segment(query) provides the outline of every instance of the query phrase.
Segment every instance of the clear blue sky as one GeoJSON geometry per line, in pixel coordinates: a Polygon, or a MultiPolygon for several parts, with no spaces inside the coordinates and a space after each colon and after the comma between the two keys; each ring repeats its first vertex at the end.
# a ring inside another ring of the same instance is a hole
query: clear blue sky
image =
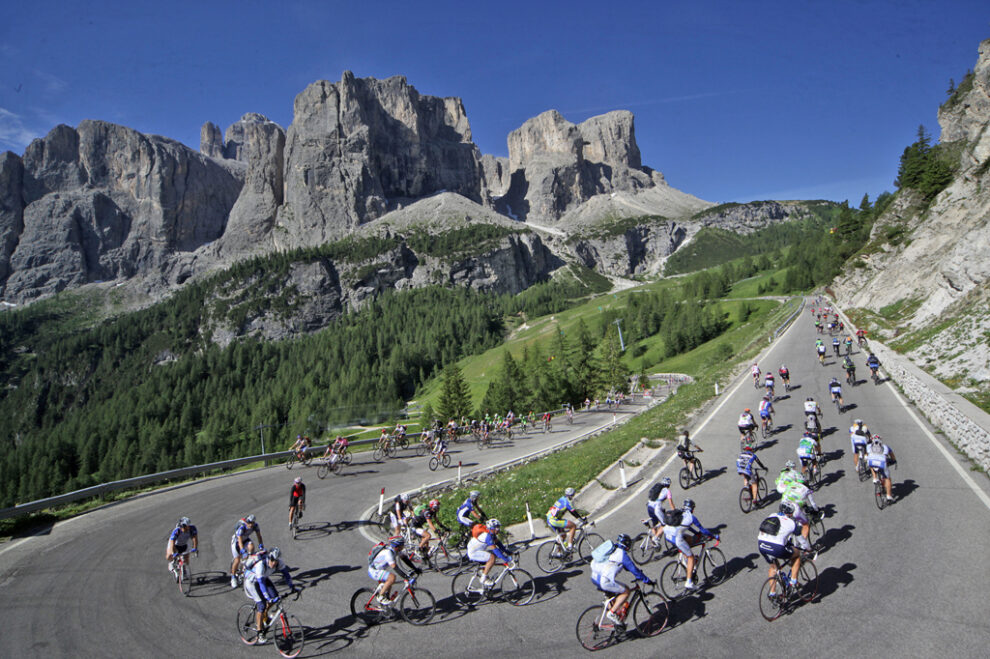
{"type": "Polygon", "coordinates": [[[713,202],[814,197],[858,202],[863,194],[892,190],[899,155],[922,123],[937,137],[936,111],[952,77],[957,83],[975,63],[979,41],[990,37],[990,2],[953,0],[938,2],[807,1],[631,2],[311,2],[190,2],[6,0],[0,16],[0,148],[21,153],[28,142],[60,122],[75,125],[87,118],[107,120],[176,139],[198,149],[200,125],[209,119],[224,128],[247,112],[260,112],[287,128],[295,95],[315,79],[339,80],[344,69],[364,78],[403,74],[422,94],[462,97],[476,142],[484,153],[507,156],[506,135],[529,118],[554,107],[573,123],[616,108],[632,110],[644,164],[664,172],[670,185],[713,202]]]}

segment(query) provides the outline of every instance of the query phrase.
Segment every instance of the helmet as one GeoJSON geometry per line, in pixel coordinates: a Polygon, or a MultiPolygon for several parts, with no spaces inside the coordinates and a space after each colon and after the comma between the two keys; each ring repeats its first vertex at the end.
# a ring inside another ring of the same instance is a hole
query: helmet
{"type": "Polygon", "coordinates": [[[180,526],[189,526],[191,523],[190,518],[184,516],[179,519],[177,525],[180,526]]]}
{"type": "Polygon", "coordinates": [[[269,560],[279,560],[281,553],[280,548],[276,546],[269,550],[268,555],[269,560]]]}
{"type": "Polygon", "coordinates": [[[298,435],[297,436],[297,440],[301,439],[302,437],[302,435],[300,434],[298,435]]]}
{"type": "Polygon", "coordinates": [[[621,533],[616,537],[615,544],[624,549],[628,549],[631,543],[631,539],[629,535],[625,533],[621,533]]]}
{"type": "Polygon", "coordinates": [[[428,505],[430,509],[434,511],[438,510],[440,506],[440,502],[436,499],[431,499],[433,500],[430,500],[428,505]]]}
{"type": "Polygon", "coordinates": [[[302,482],[302,478],[301,477],[297,477],[294,479],[294,483],[299,484],[303,483],[302,482]]]}
{"type": "Polygon", "coordinates": [[[832,376],[830,383],[831,382],[838,382],[838,381],[837,377],[832,376]]]}
{"type": "Polygon", "coordinates": [[[575,491],[573,487],[567,487],[564,492],[564,496],[569,497],[570,497],[574,496],[576,492],[575,491]]]}
{"type": "Polygon", "coordinates": [[[786,365],[782,363],[780,367],[780,370],[787,370],[787,369],[786,365]]]}
{"type": "Polygon", "coordinates": [[[792,460],[787,460],[785,463],[784,467],[788,469],[795,469],[796,465],[794,461],[792,460]]]}
{"type": "Polygon", "coordinates": [[[806,402],[812,402],[814,401],[813,397],[810,397],[810,396],[806,398],[806,402]]]}
{"type": "Polygon", "coordinates": [[[880,435],[874,434],[871,439],[871,443],[872,443],[876,445],[882,444],[882,439],[880,435]]]}
{"type": "Polygon", "coordinates": [[[751,412],[751,410],[750,408],[746,408],[745,407],[744,412],[747,413],[751,412]]]}
{"type": "Polygon", "coordinates": [[[746,452],[752,452],[754,451],[754,447],[748,444],[747,444],[743,446],[743,451],[746,452]]]}
{"type": "Polygon", "coordinates": [[[497,531],[501,528],[501,524],[499,520],[495,518],[492,518],[486,521],[486,529],[493,531],[497,531]]]}
{"type": "Polygon", "coordinates": [[[390,547],[397,549],[401,549],[405,544],[405,538],[402,536],[395,536],[390,538],[388,543],[390,547]]]}
{"type": "Polygon", "coordinates": [[[780,504],[778,511],[779,514],[789,516],[793,514],[793,507],[789,502],[785,501],[780,504]]]}
{"type": "Polygon", "coordinates": [[[469,494],[469,499],[472,501],[476,501],[480,496],[480,492],[475,490],[476,491],[471,491],[469,494]]]}
{"type": "Polygon", "coordinates": [[[244,521],[248,523],[249,524],[253,524],[257,521],[255,515],[251,514],[246,517],[244,521]]]}
{"type": "Polygon", "coordinates": [[[773,375],[772,371],[768,370],[765,374],[772,377],[773,375]]]}
{"type": "Polygon", "coordinates": [[[671,484],[671,479],[668,477],[663,477],[659,482],[662,487],[669,487],[671,484]]]}
{"type": "Polygon", "coordinates": [[[862,426],[863,422],[862,419],[855,419],[854,421],[854,425],[861,426],[862,426]]]}
{"type": "Polygon", "coordinates": [[[692,511],[695,507],[695,502],[691,499],[685,499],[682,508],[685,510],[692,511]]]}
{"type": "Polygon", "coordinates": [[[767,394],[763,396],[763,400],[768,401],[770,400],[770,396],[771,395],[767,394]]]}
{"type": "Polygon", "coordinates": [[[409,499],[408,494],[403,493],[399,495],[399,500],[404,503],[408,503],[409,499]]]}

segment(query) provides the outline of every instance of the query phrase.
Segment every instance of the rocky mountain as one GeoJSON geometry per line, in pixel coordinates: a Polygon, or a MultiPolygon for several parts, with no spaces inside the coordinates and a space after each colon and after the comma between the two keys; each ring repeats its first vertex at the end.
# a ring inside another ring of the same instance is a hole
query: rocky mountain
{"type": "Polygon", "coordinates": [[[947,102],[940,108],[938,116],[941,129],[940,148],[947,153],[958,154],[958,170],[951,183],[928,204],[910,189],[902,189],[874,226],[869,245],[832,287],[842,305],[858,309],[869,319],[875,332],[945,379],[962,388],[985,385],[990,379],[990,348],[985,337],[990,333],[990,146],[990,39],[980,44],[977,65],[947,102]]]}

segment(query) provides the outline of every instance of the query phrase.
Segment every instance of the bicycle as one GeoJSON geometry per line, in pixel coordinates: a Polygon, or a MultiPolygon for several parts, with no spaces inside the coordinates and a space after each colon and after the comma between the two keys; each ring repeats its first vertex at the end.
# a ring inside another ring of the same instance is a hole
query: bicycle
{"type": "Polygon", "coordinates": [[[762,439],[767,439],[773,432],[773,424],[772,417],[769,416],[762,419],[761,428],[762,439]]]}
{"type": "Polygon", "coordinates": [[[844,411],[840,396],[833,393],[832,396],[832,400],[835,404],[838,414],[842,415],[844,411]]]}
{"type": "Polygon", "coordinates": [[[662,531],[658,536],[654,536],[651,520],[647,519],[640,521],[647,527],[647,531],[637,535],[632,542],[630,554],[634,562],[639,565],[644,565],[652,560],[655,553],[659,552],[662,556],[668,554],[672,548],[662,531]]]}
{"type": "Polygon", "coordinates": [[[766,578],[761,587],[759,597],[759,606],[761,614],[768,622],[772,622],[799,602],[811,602],[817,594],[818,582],[818,572],[814,560],[814,555],[802,550],[802,557],[796,584],[792,586],[789,581],[790,573],[790,566],[787,561],[778,558],[773,561],[776,571],[775,576],[766,578]]]}
{"type": "Polygon", "coordinates": [[[416,443],[415,452],[416,457],[421,457],[429,453],[433,454],[435,443],[433,440],[427,439],[422,439],[421,441],[416,443]]]}
{"type": "Polygon", "coordinates": [[[427,563],[431,569],[444,574],[450,574],[460,569],[463,563],[464,553],[457,547],[456,543],[450,541],[451,531],[445,531],[440,534],[435,545],[431,545],[428,551],[427,558],[427,563]]]}
{"type": "MultiPolygon", "coordinates": [[[[302,651],[305,641],[303,628],[296,617],[286,612],[287,601],[283,599],[278,599],[268,604],[262,627],[261,633],[274,632],[273,640],[276,648],[282,656],[290,658],[298,656],[302,651]]],[[[241,640],[246,644],[252,646],[258,644],[259,631],[256,627],[256,604],[248,603],[241,606],[237,611],[236,622],[241,640]]],[[[296,600],[301,592],[297,591],[296,600]]]]}
{"type": "Polygon", "coordinates": [[[846,372],[847,376],[845,382],[851,386],[856,386],[855,369],[847,369],[846,372]]]}
{"type": "MultiPolygon", "coordinates": [[[[886,489],[882,478],[878,478],[874,483],[874,501],[879,510],[882,510],[893,502],[886,499],[886,489]]],[[[896,466],[896,462],[894,463],[889,463],[888,468],[896,466]]],[[[872,474],[872,469],[867,467],[868,474],[872,474]]]]}
{"type": "Polygon", "coordinates": [[[870,477],[871,472],[867,464],[866,455],[866,444],[857,444],[855,450],[858,455],[857,472],[860,483],[870,477]]]}
{"type": "Polygon", "coordinates": [[[338,455],[336,461],[332,457],[326,458],[322,458],[320,466],[318,468],[317,475],[319,479],[325,479],[330,473],[339,474],[343,466],[343,457],[338,455]]]}
{"type": "Polygon", "coordinates": [[[368,626],[384,623],[394,619],[399,616],[410,624],[418,626],[427,624],[433,619],[436,609],[436,601],[434,596],[428,589],[416,587],[416,578],[403,580],[401,597],[398,591],[393,591],[387,603],[377,599],[385,582],[380,582],[376,588],[362,587],[353,594],[350,601],[350,610],[355,619],[368,626]]]}
{"type": "Polygon", "coordinates": [[[595,523],[586,521],[578,526],[572,545],[568,548],[564,540],[566,533],[555,529],[555,537],[541,544],[537,550],[536,557],[536,563],[540,569],[549,574],[557,572],[573,560],[573,556],[576,551],[580,561],[591,563],[591,552],[604,541],[603,536],[585,529],[589,527],[594,527],[595,523]]]}
{"type": "Polygon", "coordinates": [[[458,572],[453,578],[451,584],[452,595],[458,603],[468,606],[475,606],[483,600],[504,600],[515,606],[521,606],[531,603],[536,591],[535,582],[528,572],[518,567],[518,556],[509,564],[501,564],[502,568],[494,578],[490,574],[487,583],[483,575],[481,566],[477,564],[473,572],[470,568],[458,572]]]}
{"type": "MultiPolygon", "coordinates": [[[[711,586],[717,585],[725,579],[727,573],[724,553],[718,547],[721,538],[716,538],[713,547],[706,546],[712,535],[691,543],[690,547],[700,546],[701,550],[695,561],[693,577],[697,576],[699,562],[705,577],[706,585],[711,586]]],[[[680,551],[678,557],[665,565],[661,572],[659,581],[661,590],[668,599],[675,600],[686,593],[684,586],[687,580],[687,558],[680,551]]]]}
{"type": "Polygon", "coordinates": [[[791,389],[791,387],[789,377],[780,376],[784,383],[785,391],[785,392],[789,393],[791,389]]]}
{"type": "Polygon", "coordinates": [[[293,539],[297,539],[298,529],[298,520],[303,517],[304,505],[300,502],[297,507],[293,509],[292,518],[290,523],[291,535],[293,539]]]}
{"type": "Polygon", "coordinates": [[[178,585],[179,589],[184,595],[188,596],[191,590],[192,581],[191,572],[189,565],[189,557],[191,552],[198,552],[195,548],[173,556],[171,564],[173,576],[178,585]]]}
{"type": "Polygon", "coordinates": [[[397,449],[391,441],[387,441],[383,444],[380,444],[374,449],[373,458],[376,462],[381,462],[387,457],[395,457],[397,454],[397,449]]]}
{"type": "Polygon", "coordinates": [[[747,514],[752,510],[761,506],[767,495],[768,489],[766,481],[760,474],[762,470],[754,465],[753,474],[750,478],[750,482],[755,481],[757,485],[757,500],[753,500],[751,488],[749,484],[743,486],[740,491],[739,498],[739,505],[742,512],[747,514]]]}
{"type": "MultiPolygon", "coordinates": [[[[669,604],[662,594],[654,589],[645,592],[638,582],[622,606],[618,617],[624,621],[631,609],[635,630],[644,637],[657,636],[666,627],[669,616],[669,604]]],[[[617,642],[625,634],[625,625],[618,626],[606,616],[616,596],[605,596],[602,604],[590,607],[580,614],[575,629],[578,640],[585,649],[592,651],[603,649],[617,642]]]]}
{"type": "Polygon", "coordinates": [[[823,352],[819,352],[818,354],[818,358],[821,366],[825,367],[825,353],[823,352]]]}
{"type": "Polygon", "coordinates": [[[876,368],[870,367],[871,373],[871,377],[874,385],[880,385],[880,379],[878,371],[879,367],[876,368]]]}
{"type": "Polygon", "coordinates": [[[817,511],[809,511],[805,510],[806,516],[808,520],[810,528],[809,536],[813,547],[817,547],[820,539],[825,535],[825,529],[823,521],[824,515],[824,511],[820,509],[817,511]]]}
{"type": "Polygon", "coordinates": [[[700,460],[691,453],[680,456],[689,463],[680,469],[678,477],[682,489],[688,489],[694,484],[700,483],[704,474],[700,460]]]}
{"type": "Polygon", "coordinates": [[[293,468],[294,464],[298,462],[301,466],[309,466],[313,458],[310,455],[306,449],[301,449],[299,452],[295,451],[291,452],[287,459],[286,468],[290,470],[293,468]],[[301,456],[297,453],[302,452],[301,456]]]}
{"type": "Polygon", "coordinates": [[[451,463],[450,455],[445,452],[441,456],[435,455],[431,456],[428,467],[433,472],[442,465],[445,469],[449,467],[451,463]]]}
{"type": "Polygon", "coordinates": [[[755,428],[750,427],[740,441],[740,451],[750,449],[754,449],[757,443],[756,439],[755,428]]]}

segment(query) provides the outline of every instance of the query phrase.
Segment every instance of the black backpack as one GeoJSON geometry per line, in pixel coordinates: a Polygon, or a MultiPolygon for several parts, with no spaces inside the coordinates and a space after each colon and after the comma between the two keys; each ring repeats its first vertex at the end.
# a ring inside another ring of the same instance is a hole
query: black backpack
{"type": "Polygon", "coordinates": [[[775,536],[779,533],[781,524],[779,517],[773,515],[764,519],[759,528],[760,532],[775,536]]]}
{"type": "Polygon", "coordinates": [[[649,494],[649,500],[654,501],[658,498],[662,491],[662,487],[658,482],[651,487],[649,494]]]}
{"type": "Polygon", "coordinates": [[[679,509],[672,510],[664,509],[664,524],[668,526],[680,526],[683,520],[683,511],[679,509]]]}

